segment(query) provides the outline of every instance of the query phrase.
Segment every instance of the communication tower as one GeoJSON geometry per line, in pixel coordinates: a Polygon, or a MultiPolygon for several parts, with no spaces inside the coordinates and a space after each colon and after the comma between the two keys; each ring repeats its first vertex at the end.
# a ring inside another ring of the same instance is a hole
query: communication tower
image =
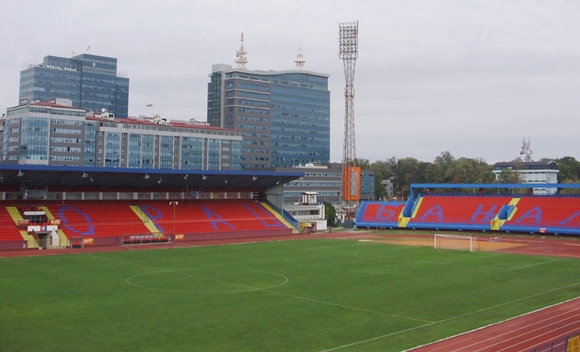
{"type": "Polygon", "coordinates": [[[236,51],[236,58],[235,62],[237,63],[237,69],[246,71],[247,70],[246,65],[248,61],[246,56],[247,52],[244,48],[243,44],[244,40],[244,35],[242,31],[240,42],[241,40],[241,45],[240,49],[236,51]]]}
{"type": "Polygon", "coordinates": [[[520,160],[523,162],[530,162],[532,161],[531,154],[532,156],[532,151],[530,147],[530,137],[528,137],[528,141],[526,143],[525,137],[523,137],[522,142],[522,147],[520,153],[520,160]]]}
{"type": "Polygon", "coordinates": [[[306,61],[304,60],[303,55],[303,51],[300,45],[299,46],[296,58],[294,61],[298,70],[302,70],[304,67],[306,61]]]}
{"type": "Polygon", "coordinates": [[[355,129],[354,102],[354,83],[356,60],[358,56],[358,21],[352,22],[339,23],[339,58],[343,60],[346,85],[344,90],[345,102],[344,136],[343,145],[343,156],[342,163],[343,171],[341,195],[341,204],[348,209],[352,206],[351,202],[357,202],[360,198],[360,168],[355,166],[356,152],[355,129]]]}

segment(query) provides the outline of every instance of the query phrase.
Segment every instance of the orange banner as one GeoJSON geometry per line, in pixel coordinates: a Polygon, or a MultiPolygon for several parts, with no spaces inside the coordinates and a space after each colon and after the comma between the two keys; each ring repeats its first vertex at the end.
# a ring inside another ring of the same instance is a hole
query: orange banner
{"type": "Polygon", "coordinates": [[[94,239],[92,238],[83,238],[83,245],[93,245],[94,243],[94,239]]]}
{"type": "Polygon", "coordinates": [[[346,174],[343,175],[344,183],[344,200],[351,201],[358,201],[360,198],[360,178],[361,172],[360,167],[347,167],[342,171],[346,174]]]}

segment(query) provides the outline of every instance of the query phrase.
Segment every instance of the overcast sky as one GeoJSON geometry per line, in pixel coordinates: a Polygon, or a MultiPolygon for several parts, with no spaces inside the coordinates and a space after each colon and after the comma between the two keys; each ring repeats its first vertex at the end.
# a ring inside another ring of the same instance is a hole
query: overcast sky
{"type": "Polygon", "coordinates": [[[302,47],[307,70],[328,74],[331,97],[331,161],[341,161],[344,118],[344,73],[342,61],[338,57],[338,22],[359,21],[359,50],[354,83],[357,157],[371,161],[410,157],[431,163],[442,151],[449,151],[454,157],[481,158],[490,163],[518,158],[523,138],[530,139],[534,160],[571,156],[580,161],[580,1],[458,0],[377,0],[373,1],[315,0],[205,0],[125,1],[121,0],[69,1],[3,0],[0,12],[0,111],[18,105],[19,73],[28,64],[39,64],[46,55],[66,57],[87,53],[118,58],[118,71],[130,77],[129,116],[157,113],[172,120],[206,120],[207,84],[213,63],[234,64],[235,52],[240,46],[240,34],[244,31],[249,70],[293,70],[298,46],[302,47]]]}

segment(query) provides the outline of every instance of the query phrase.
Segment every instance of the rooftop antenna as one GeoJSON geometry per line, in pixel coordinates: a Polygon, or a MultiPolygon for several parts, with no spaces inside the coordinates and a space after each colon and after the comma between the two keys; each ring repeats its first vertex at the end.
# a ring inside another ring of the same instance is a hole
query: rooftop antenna
{"type": "Polygon", "coordinates": [[[240,70],[246,71],[247,70],[246,65],[248,61],[246,56],[247,52],[244,48],[243,45],[244,39],[244,35],[242,31],[240,42],[241,40],[241,45],[240,49],[236,51],[236,58],[235,62],[237,63],[237,69],[240,70]]]}
{"type": "Polygon", "coordinates": [[[294,61],[298,70],[302,70],[304,67],[306,61],[304,60],[303,55],[303,51],[301,47],[301,44],[299,44],[299,48],[298,49],[296,58],[294,61]]]}
{"type": "Polygon", "coordinates": [[[522,142],[522,147],[520,153],[520,160],[523,162],[530,162],[532,161],[531,154],[532,156],[532,151],[530,147],[530,137],[528,137],[528,141],[526,143],[525,137],[523,137],[522,142]]]}

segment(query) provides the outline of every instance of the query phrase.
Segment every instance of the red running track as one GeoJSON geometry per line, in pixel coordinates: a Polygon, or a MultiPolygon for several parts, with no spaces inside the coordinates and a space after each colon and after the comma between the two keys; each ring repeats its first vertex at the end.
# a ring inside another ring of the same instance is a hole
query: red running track
{"type": "Polygon", "coordinates": [[[580,330],[580,297],[566,302],[523,315],[509,320],[424,346],[412,349],[413,352],[470,352],[483,351],[487,352],[514,351],[529,351],[570,335],[580,330]]]}

